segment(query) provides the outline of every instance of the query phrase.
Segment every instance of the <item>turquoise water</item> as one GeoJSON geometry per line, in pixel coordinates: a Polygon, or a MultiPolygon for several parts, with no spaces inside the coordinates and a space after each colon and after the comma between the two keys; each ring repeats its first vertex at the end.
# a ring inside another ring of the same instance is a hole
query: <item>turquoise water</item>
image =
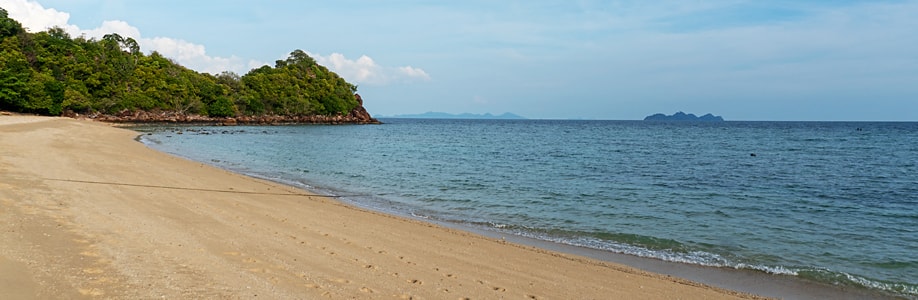
{"type": "Polygon", "coordinates": [[[434,120],[388,119],[384,125],[358,126],[208,127],[153,128],[141,139],[151,147],[239,172],[296,185],[339,196],[356,204],[384,211],[574,245],[671,261],[790,275],[833,284],[871,289],[908,297],[918,297],[918,123],[768,122],[670,123],[631,121],[475,120],[434,120]]]}

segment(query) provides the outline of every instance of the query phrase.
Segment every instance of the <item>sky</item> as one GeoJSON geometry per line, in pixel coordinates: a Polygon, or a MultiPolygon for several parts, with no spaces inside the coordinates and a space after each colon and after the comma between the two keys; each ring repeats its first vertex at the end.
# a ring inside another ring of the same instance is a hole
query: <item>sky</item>
{"type": "Polygon", "coordinates": [[[637,120],[654,113],[712,113],[728,120],[830,121],[918,121],[918,1],[780,0],[761,1],[721,0],[593,1],[589,0],[535,1],[501,0],[433,1],[411,0],[373,1],[343,0],[332,1],[144,0],[0,0],[0,5],[33,33],[57,25],[72,35],[96,38],[111,32],[137,39],[144,53],[156,51],[194,70],[212,73],[231,71],[240,74],[282,58],[299,48],[358,87],[367,109],[375,116],[436,112],[494,114],[510,112],[529,118],[637,120]]]}

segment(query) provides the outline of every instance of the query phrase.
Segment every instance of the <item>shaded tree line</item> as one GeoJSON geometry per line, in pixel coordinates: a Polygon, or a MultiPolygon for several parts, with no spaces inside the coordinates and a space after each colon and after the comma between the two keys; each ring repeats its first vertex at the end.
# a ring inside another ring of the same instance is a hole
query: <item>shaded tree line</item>
{"type": "Polygon", "coordinates": [[[154,51],[149,56],[142,53],[136,40],[116,34],[105,35],[101,40],[72,37],[59,27],[36,33],[27,33],[18,21],[9,18],[6,10],[0,8],[0,110],[33,113],[45,115],[60,115],[65,112],[112,114],[125,111],[168,111],[217,117],[276,114],[293,116],[346,114],[359,105],[355,95],[357,87],[319,64],[300,49],[293,51],[286,60],[277,60],[274,67],[265,66],[253,70],[242,76],[227,71],[216,75],[197,72],[184,67],[154,51]]]}

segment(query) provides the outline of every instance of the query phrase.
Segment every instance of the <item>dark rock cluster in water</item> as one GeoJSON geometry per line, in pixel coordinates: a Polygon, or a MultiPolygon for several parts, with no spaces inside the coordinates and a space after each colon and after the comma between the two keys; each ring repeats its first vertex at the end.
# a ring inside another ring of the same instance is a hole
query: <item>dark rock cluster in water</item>
{"type": "Polygon", "coordinates": [[[710,121],[719,122],[725,120],[720,116],[716,116],[709,113],[699,117],[691,113],[687,114],[681,111],[671,115],[667,115],[659,113],[645,117],[643,121],[710,121]]]}
{"type": "MultiPolygon", "coordinates": [[[[180,135],[184,134],[203,135],[234,134],[245,134],[249,133],[256,134],[275,134],[279,132],[275,130],[257,130],[253,131],[241,130],[215,130],[204,128],[199,128],[189,127],[187,128],[177,127],[175,128],[170,128],[160,129],[163,131],[168,131],[172,133],[180,135]]],[[[148,133],[149,135],[153,133],[148,133]]]]}

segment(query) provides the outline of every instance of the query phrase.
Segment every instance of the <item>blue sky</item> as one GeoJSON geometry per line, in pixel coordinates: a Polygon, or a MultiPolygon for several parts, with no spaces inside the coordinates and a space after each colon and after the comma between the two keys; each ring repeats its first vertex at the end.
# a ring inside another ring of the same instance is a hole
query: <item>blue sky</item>
{"type": "Polygon", "coordinates": [[[744,1],[740,0],[578,1],[294,1],[0,0],[2,6],[32,31],[60,25],[73,35],[100,36],[111,31],[137,38],[145,52],[156,50],[193,69],[213,73],[228,70],[243,74],[251,69],[284,57],[294,49],[302,49],[358,86],[368,110],[375,115],[415,114],[429,111],[487,113],[511,112],[531,118],[639,119],[657,112],[715,113],[729,120],[859,120],[918,121],[918,5],[918,1],[744,1]]]}

